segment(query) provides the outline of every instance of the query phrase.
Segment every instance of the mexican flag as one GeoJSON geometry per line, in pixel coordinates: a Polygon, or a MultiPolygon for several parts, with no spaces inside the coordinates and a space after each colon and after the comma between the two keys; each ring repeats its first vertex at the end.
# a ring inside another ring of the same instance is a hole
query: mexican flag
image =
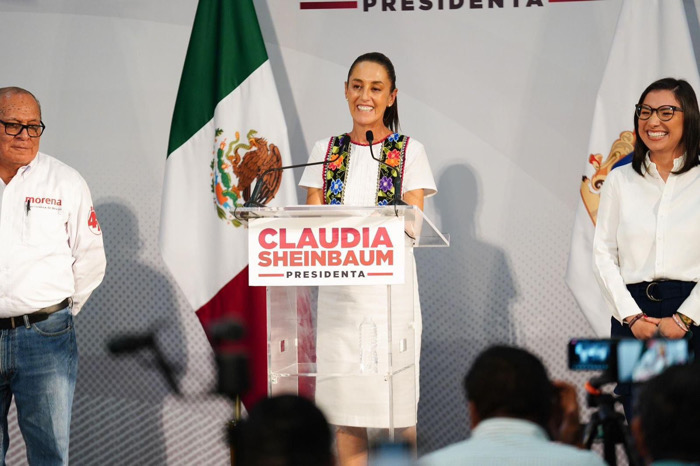
{"type": "MultiPolygon", "coordinates": [[[[247,264],[247,230],[236,217],[236,209],[244,203],[255,185],[256,175],[266,168],[289,164],[290,156],[286,126],[268,58],[252,0],[200,0],[198,6],[180,83],[171,128],[165,172],[161,215],[160,248],[164,261],[206,330],[212,323],[228,317],[235,317],[246,326],[246,335],[241,344],[250,357],[251,388],[243,402],[251,403],[265,395],[267,381],[265,288],[248,287],[247,264]]],[[[284,205],[297,203],[292,172],[285,172],[280,184],[270,188],[277,193],[268,205],[284,205]]]]}
{"type": "Polygon", "coordinates": [[[600,191],[609,172],[628,161],[627,157],[634,149],[634,107],[645,88],[658,79],[671,77],[687,80],[698,93],[700,90],[697,65],[682,0],[625,0],[622,6],[610,52],[597,97],[582,180],[579,187],[581,200],[575,218],[566,281],[586,318],[597,336],[609,338],[611,313],[593,273],[592,248],[600,191]]]}

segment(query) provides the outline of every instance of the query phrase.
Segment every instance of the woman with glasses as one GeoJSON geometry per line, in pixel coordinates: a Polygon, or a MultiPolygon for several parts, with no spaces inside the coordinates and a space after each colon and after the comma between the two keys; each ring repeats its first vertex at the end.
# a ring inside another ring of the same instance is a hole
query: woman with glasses
{"type": "MultiPolygon", "coordinates": [[[[422,209],[424,198],[436,194],[436,188],[423,144],[398,132],[398,120],[396,76],[393,64],[384,54],[373,52],[358,57],[350,67],[345,85],[345,96],[352,121],[352,131],[318,141],[312,151],[309,162],[328,162],[306,168],[299,185],[307,189],[307,204],[339,204],[353,206],[391,206],[396,202],[414,205],[422,209]]],[[[387,296],[387,286],[324,286],[319,288],[317,332],[317,378],[315,399],[335,428],[340,465],[366,464],[368,447],[367,428],[387,429],[388,425],[389,386],[383,376],[387,367],[387,296]],[[376,355],[366,365],[361,356],[363,347],[376,355]]],[[[415,353],[416,382],[421,329],[421,318],[413,256],[407,253],[405,284],[392,286],[392,328],[414,329],[414,342],[406,343],[415,353]]],[[[410,383],[395,384],[393,420],[399,436],[415,443],[416,405],[418,397],[410,383]]]]}
{"type": "Polygon", "coordinates": [[[700,149],[700,113],[695,92],[686,81],[668,78],[655,81],[645,89],[636,105],[634,122],[636,137],[632,163],[615,169],[608,176],[602,189],[594,242],[594,269],[604,295],[612,310],[611,337],[692,339],[696,352],[700,356],[700,331],[695,327],[700,321],[700,287],[695,285],[700,277],[700,248],[696,242],[700,237],[700,169],[697,162],[700,149]]]}

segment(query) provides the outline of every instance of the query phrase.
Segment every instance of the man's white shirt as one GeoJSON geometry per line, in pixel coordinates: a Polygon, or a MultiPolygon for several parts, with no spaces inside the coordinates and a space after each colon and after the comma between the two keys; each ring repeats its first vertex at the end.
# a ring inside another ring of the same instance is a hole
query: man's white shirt
{"type": "Polygon", "coordinates": [[[39,152],[30,164],[21,168],[6,186],[0,179],[0,280],[0,318],[26,314],[56,304],[68,297],[73,299],[72,314],[77,314],[94,289],[100,284],[105,272],[106,262],[101,231],[94,210],[88,186],[78,172],[53,157],[39,152]]]}

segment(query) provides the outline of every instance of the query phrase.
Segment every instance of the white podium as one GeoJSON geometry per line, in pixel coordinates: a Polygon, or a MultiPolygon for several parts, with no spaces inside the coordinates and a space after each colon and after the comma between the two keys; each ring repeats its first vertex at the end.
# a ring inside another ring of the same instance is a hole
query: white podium
{"type": "Polygon", "coordinates": [[[449,241],[419,209],[413,206],[359,207],[337,206],[296,206],[283,208],[244,208],[237,211],[249,226],[249,284],[267,287],[268,368],[268,394],[294,393],[314,399],[334,424],[387,428],[392,439],[394,428],[415,425],[417,377],[416,357],[420,343],[416,336],[421,323],[412,312],[416,304],[414,247],[449,247],[449,241]],[[365,301],[376,304],[355,313],[352,307],[343,308],[345,289],[339,289],[337,306],[333,292],[335,286],[352,287],[352,293],[367,293],[365,301]],[[373,403],[371,410],[374,419],[365,425],[359,407],[355,416],[352,407],[361,405],[366,401],[373,403]],[[354,421],[335,421],[335,411],[342,411],[354,421]]]}

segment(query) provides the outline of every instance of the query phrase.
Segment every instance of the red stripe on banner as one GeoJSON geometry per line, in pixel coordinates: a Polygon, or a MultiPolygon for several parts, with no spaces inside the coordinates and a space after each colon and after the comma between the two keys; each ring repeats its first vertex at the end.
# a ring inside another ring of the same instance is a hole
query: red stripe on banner
{"type": "Polygon", "coordinates": [[[266,317],[266,287],[252,287],[248,285],[248,268],[247,266],[229,282],[207,303],[196,312],[199,319],[215,351],[221,350],[221,347],[214,347],[209,331],[212,324],[227,319],[237,320],[245,327],[246,333],[242,340],[234,345],[227,344],[224,349],[243,352],[248,355],[250,378],[250,388],[242,398],[243,402],[248,410],[258,401],[267,396],[267,340],[266,317]]]}
{"type": "Polygon", "coordinates": [[[384,273],[374,272],[376,273],[369,273],[368,271],[367,275],[370,276],[393,276],[393,273],[388,272],[384,273]]]}
{"type": "Polygon", "coordinates": [[[284,277],[284,274],[278,273],[280,274],[258,274],[259,277],[284,277]]]}
{"type": "Polygon", "coordinates": [[[309,2],[305,2],[301,1],[300,4],[300,10],[323,9],[355,9],[359,6],[357,1],[331,1],[309,2]]]}

